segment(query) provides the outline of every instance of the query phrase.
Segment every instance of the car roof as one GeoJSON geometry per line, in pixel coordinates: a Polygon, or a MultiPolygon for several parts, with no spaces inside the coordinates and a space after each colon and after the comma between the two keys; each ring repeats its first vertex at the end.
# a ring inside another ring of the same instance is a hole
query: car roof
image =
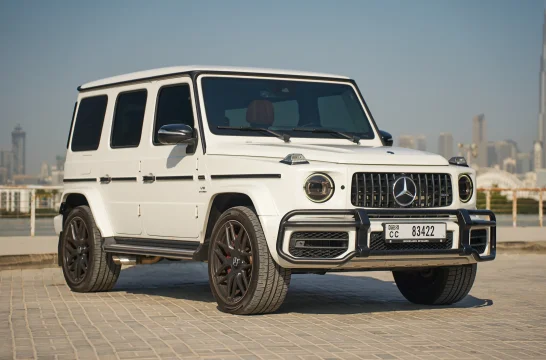
{"type": "Polygon", "coordinates": [[[86,83],[80,86],[77,90],[88,90],[94,88],[148,79],[199,71],[208,72],[243,73],[256,74],[264,74],[283,75],[309,77],[326,78],[334,78],[347,80],[349,78],[345,76],[331,74],[310,72],[291,70],[244,67],[214,66],[190,65],[186,66],[177,66],[160,68],[130,73],[106,78],[86,83]]]}

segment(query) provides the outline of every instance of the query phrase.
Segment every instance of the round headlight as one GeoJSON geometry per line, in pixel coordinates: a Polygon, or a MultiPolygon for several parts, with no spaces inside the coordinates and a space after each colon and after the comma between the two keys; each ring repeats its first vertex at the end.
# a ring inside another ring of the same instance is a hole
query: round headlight
{"type": "Polygon", "coordinates": [[[469,201],[472,197],[473,193],[473,184],[472,180],[469,175],[465,174],[463,174],[459,176],[458,184],[460,200],[465,203],[469,201]]]}
{"type": "Polygon", "coordinates": [[[320,203],[324,202],[328,200],[332,197],[335,188],[333,180],[328,176],[324,174],[317,173],[309,176],[306,180],[304,186],[304,190],[307,196],[311,201],[320,203]]]}

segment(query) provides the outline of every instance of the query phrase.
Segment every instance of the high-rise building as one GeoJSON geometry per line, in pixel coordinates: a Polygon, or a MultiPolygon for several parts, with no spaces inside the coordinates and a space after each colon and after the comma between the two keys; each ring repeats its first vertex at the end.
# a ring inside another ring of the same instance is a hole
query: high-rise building
{"type": "MultiPolygon", "coordinates": [[[[543,46],[542,50],[540,70],[539,89],[539,105],[538,128],[538,138],[537,140],[543,144],[546,144],[546,10],[544,15],[543,32],[543,46]]],[[[543,146],[542,151],[540,158],[541,163],[537,165],[535,161],[535,166],[539,166],[535,169],[543,168],[546,167],[545,161],[546,157],[546,146],[543,146]]]]}
{"type": "Polygon", "coordinates": [[[416,149],[416,144],[415,137],[411,135],[400,135],[398,141],[399,147],[414,149],[416,149]]]}
{"type": "Polygon", "coordinates": [[[12,133],[12,149],[14,165],[14,174],[22,175],[26,174],[26,133],[22,129],[20,125],[17,125],[12,133]]]}
{"type": "Polygon", "coordinates": [[[531,171],[531,153],[519,153],[516,158],[517,166],[517,173],[522,174],[523,174],[527,173],[531,171]]]}
{"type": "Polygon", "coordinates": [[[477,157],[473,160],[473,164],[479,167],[488,167],[488,154],[486,130],[486,122],[484,114],[479,114],[473,118],[473,124],[472,141],[477,147],[477,157]]]}
{"type": "Polygon", "coordinates": [[[542,168],[543,160],[543,143],[540,141],[535,141],[533,148],[533,171],[537,171],[542,168]]]}
{"type": "Polygon", "coordinates": [[[454,148],[453,137],[451,133],[440,133],[438,141],[438,153],[448,160],[454,156],[454,148]]]}
{"type": "Polygon", "coordinates": [[[65,158],[65,156],[57,155],[56,158],[56,166],[57,170],[61,171],[64,170],[65,158]]]}
{"type": "Polygon", "coordinates": [[[0,181],[0,184],[4,184],[11,180],[13,175],[13,167],[14,163],[13,158],[13,153],[10,151],[4,150],[0,150],[0,168],[3,174],[2,179],[2,181],[0,181]]]}
{"type": "Polygon", "coordinates": [[[489,142],[488,145],[488,167],[494,168],[497,164],[498,165],[496,148],[495,146],[495,142],[489,142]]]}
{"type": "Polygon", "coordinates": [[[419,135],[415,137],[415,148],[418,150],[422,151],[426,151],[427,149],[427,145],[426,136],[424,135],[419,135]]]}
{"type": "Polygon", "coordinates": [[[502,166],[507,158],[516,159],[517,153],[517,145],[512,141],[498,141],[493,144],[495,144],[495,148],[497,164],[502,166]]]}

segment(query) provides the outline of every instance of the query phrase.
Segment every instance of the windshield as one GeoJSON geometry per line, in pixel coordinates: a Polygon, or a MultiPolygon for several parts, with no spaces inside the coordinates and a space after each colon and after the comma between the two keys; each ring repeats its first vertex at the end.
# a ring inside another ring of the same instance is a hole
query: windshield
{"type": "Polygon", "coordinates": [[[374,134],[370,123],[352,86],[343,84],[302,81],[247,78],[203,77],[202,82],[204,101],[209,128],[212,133],[220,135],[247,136],[272,136],[262,131],[254,131],[247,129],[241,131],[235,128],[258,128],[271,130],[291,137],[308,138],[340,138],[340,132],[364,139],[374,139],[374,134]]]}

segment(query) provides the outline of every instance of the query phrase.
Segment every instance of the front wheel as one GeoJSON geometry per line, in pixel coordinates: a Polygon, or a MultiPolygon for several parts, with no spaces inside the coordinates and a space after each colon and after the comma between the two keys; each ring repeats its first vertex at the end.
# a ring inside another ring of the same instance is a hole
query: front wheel
{"type": "Polygon", "coordinates": [[[404,297],[409,301],[413,303],[427,305],[449,305],[458,302],[467,296],[473,285],[476,276],[477,268],[477,264],[466,265],[431,268],[427,268],[419,270],[403,271],[393,271],[394,279],[398,288],[404,297]]]}
{"type": "Polygon", "coordinates": [[[269,313],[278,309],[284,301],[290,281],[291,273],[289,269],[285,269],[275,263],[270,254],[264,234],[257,216],[251,208],[240,206],[229,209],[222,214],[213,228],[210,245],[208,263],[210,287],[221,311],[234,314],[252,314],[269,313]]]}

